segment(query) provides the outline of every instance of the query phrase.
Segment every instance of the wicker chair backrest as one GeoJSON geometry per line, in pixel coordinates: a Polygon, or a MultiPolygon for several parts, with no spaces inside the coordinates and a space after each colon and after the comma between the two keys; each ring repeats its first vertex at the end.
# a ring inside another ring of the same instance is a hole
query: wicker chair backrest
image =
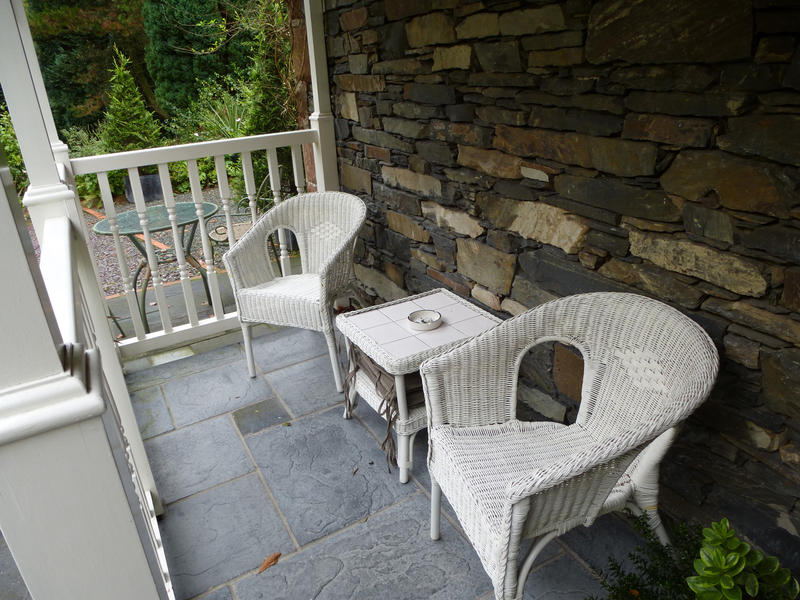
{"type": "Polygon", "coordinates": [[[449,352],[426,362],[422,367],[429,393],[444,399],[442,414],[430,414],[433,423],[465,424],[474,423],[473,414],[484,405],[487,412],[481,422],[499,424],[515,416],[517,383],[520,363],[531,346],[548,341],[560,341],[578,349],[584,358],[582,397],[577,422],[599,438],[635,429],[640,422],[667,409],[675,411],[677,421],[689,414],[705,399],[716,377],[718,360],[716,348],[703,329],[678,311],[658,301],[634,294],[600,292],[567,297],[544,304],[506,321],[449,352]],[[504,402],[484,402],[486,394],[502,398],[504,402]]]}

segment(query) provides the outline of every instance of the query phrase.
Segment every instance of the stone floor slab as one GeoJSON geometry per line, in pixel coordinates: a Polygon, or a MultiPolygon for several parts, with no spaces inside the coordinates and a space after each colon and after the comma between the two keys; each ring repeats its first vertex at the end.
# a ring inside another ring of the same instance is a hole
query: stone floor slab
{"type": "Polygon", "coordinates": [[[583,600],[591,595],[603,596],[603,590],[598,580],[594,577],[576,561],[567,555],[563,555],[547,563],[530,574],[524,587],[524,597],[539,600],[583,600]]]}
{"type": "Polygon", "coordinates": [[[490,583],[477,557],[461,536],[446,522],[442,522],[442,538],[435,542],[430,540],[426,500],[422,494],[417,495],[355,526],[280,562],[263,573],[246,577],[235,586],[238,600],[291,600],[310,598],[325,600],[388,598],[410,600],[464,600],[477,598],[492,589],[490,583]]]}
{"type": "Polygon", "coordinates": [[[372,514],[401,498],[418,491],[415,486],[399,484],[396,473],[387,473],[385,456],[358,422],[344,420],[338,408],[292,422],[291,427],[279,427],[245,439],[254,457],[299,543],[303,545],[320,538],[372,514]]]}
{"type": "Polygon", "coordinates": [[[243,435],[248,435],[256,433],[273,426],[290,420],[290,416],[279,401],[275,397],[247,406],[233,412],[233,417],[237,427],[243,435]]]}
{"type": "Polygon", "coordinates": [[[205,371],[210,367],[222,364],[230,363],[237,360],[244,360],[243,350],[239,344],[234,344],[228,346],[154,367],[149,369],[126,374],[126,381],[129,391],[135,391],[149,386],[163,384],[175,378],[205,371]]]}
{"type": "MultiPolygon", "coordinates": [[[[275,552],[288,553],[293,551],[294,547],[258,476],[254,473],[167,506],[167,515],[160,523],[169,566],[178,600],[189,598],[259,567],[265,558],[275,552]]],[[[227,596],[221,595],[219,600],[227,596]]]]}
{"type": "Polygon", "coordinates": [[[131,400],[134,411],[143,439],[147,439],[174,429],[173,423],[159,385],[154,387],[145,388],[131,394],[131,400]]]}
{"type": "Polygon", "coordinates": [[[594,569],[607,570],[609,558],[613,557],[625,567],[632,568],[633,566],[628,555],[639,545],[644,543],[643,538],[624,520],[618,515],[614,513],[600,516],[590,528],[578,527],[568,532],[558,540],[564,543],[594,569]]]}
{"type": "Polygon", "coordinates": [[[180,427],[192,423],[274,397],[273,391],[261,375],[250,379],[244,359],[232,363],[211,367],[204,371],[183,377],[174,379],[163,385],[164,393],[176,424],[180,427]]]}
{"type": "Polygon", "coordinates": [[[344,401],[344,395],[336,391],[335,381],[330,361],[327,354],[316,358],[274,371],[266,375],[267,379],[279,396],[295,416],[303,415],[344,401]]]}
{"type": "Polygon", "coordinates": [[[0,599],[5,600],[30,600],[31,597],[8,547],[4,539],[0,536],[0,599]]]}
{"type": "Polygon", "coordinates": [[[286,327],[253,340],[253,351],[256,364],[266,373],[328,353],[324,336],[319,332],[295,328],[286,327]]]}
{"type": "Polygon", "coordinates": [[[144,443],[159,491],[164,502],[171,502],[252,471],[254,467],[230,418],[226,415],[161,435],[144,443]]]}
{"type": "Polygon", "coordinates": [[[230,588],[227,586],[206,594],[196,597],[196,600],[232,600],[233,598],[230,588]]]}

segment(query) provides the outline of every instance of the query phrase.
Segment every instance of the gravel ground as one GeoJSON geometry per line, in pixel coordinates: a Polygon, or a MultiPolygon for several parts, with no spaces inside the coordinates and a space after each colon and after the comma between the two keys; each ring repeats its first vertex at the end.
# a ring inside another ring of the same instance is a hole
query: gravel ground
{"type": "MultiPolygon", "coordinates": [[[[101,219],[89,212],[83,211],[89,233],[90,248],[97,264],[98,274],[104,294],[110,296],[122,293],[124,288],[113,237],[109,235],[97,235],[92,231],[93,225],[101,219]]],[[[121,241],[130,274],[133,275],[142,258],[141,254],[127,237],[122,236],[121,241]]],[[[159,272],[163,283],[181,280],[177,260],[159,265],[159,272]]],[[[190,253],[201,262],[205,263],[201,234],[198,227],[190,253]]],[[[170,254],[174,244],[171,230],[154,233],[152,238],[170,247],[170,254]]],[[[128,202],[123,198],[114,202],[118,214],[135,208],[128,202]]],[[[214,265],[222,269],[221,257],[228,245],[214,248],[214,265]]],[[[216,189],[204,190],[204,200],[220,204],[216,189]]],[[[224,223],[221,210],[210,220],[213,227],[224,223]]],[[[39,255],[38,242],[30,225],[29,232],[32,238],[37,259],[39,255]]],[[[191,194],[184,194],[175,196],[176,202],[191,201],[191,194]]],[[[191,278],[200,274],[195,268],[188,266],[188,273],[191,278]]],[[[95,212],[105,215],[104,209],[96,209],[95,212]]],[[[206,223],[207,230],[210,224],[206,223]]]]}

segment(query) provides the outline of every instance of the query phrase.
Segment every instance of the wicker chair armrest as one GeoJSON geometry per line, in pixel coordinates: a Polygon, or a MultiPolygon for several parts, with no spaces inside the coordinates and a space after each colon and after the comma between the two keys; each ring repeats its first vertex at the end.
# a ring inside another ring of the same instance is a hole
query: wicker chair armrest
{"type": "Polygon", "coordinates": [[[426,400],[426,409],[428,413],[428,421],[431,426],[446,424],[461,427],[481,426],[506,422],[514,417],[515,395],[516,387],[512,382],[496,385],[498,376],[507,370],[495,364],[479,352],[464,352],[472,342],[468,341],[441,355],[427,360],[420,367],[426,400]]]}
{"type": "Polygon", "coordinates": [[[340,246],[324,263],[321,267],[319,274],[323,296],[328,297],[332,296],[344,289],[350,284],[353,278],[353,257],[356,239],[360,230],[358,228],[350,233],[340,246]]]}
{"type": "MultiPolygon", "coordinates": [[[[585,479],[594,477],[605,470],[622,468],[613,480],[614,484],[637,455],[653,440],[688,417],[691,410],[674,411],[668,408],[649,417],[646,423],[641,423],[639,428],[624,430],[611,437],[606,437],[576,452],[565,454],[562,459],[528,473],[510,482],[506,488],[506,497],[513,502],[564,484],[570,480],[580,477],[585,479]]],[[[582,427],[574,423],[571,427],[582,427]]]]}
{"type": "Polygon", "coordinates": [[[270,213],[265,213],[223,256],[223,261],[231,279],[234,291],[268,282],[276,276],[267,249],[267,237],[279,226],[270,213]]]}

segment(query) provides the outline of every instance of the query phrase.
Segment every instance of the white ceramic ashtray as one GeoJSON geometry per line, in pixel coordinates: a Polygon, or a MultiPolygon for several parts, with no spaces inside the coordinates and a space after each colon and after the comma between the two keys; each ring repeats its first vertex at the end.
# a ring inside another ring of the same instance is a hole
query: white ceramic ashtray
{"type": "Polygon", "coordinates": [[[408,316],[409,326],[412,329],[420,331],[425,331],[434,329],[440,326],[442,322],[441,314],[439,312],[431,310],[419,310],[410,313],[408,316]]]}

